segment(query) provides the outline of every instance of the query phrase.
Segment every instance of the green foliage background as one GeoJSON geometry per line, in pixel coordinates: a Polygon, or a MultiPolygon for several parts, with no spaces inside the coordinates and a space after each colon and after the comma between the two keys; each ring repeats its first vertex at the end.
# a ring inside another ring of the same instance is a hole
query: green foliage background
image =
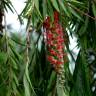
{"type": "MultiPolygon", "coordinates": [[[[94,0],[26,0],[26,4],[24,9],[23,10],[19,15],[17,14],[21,24],[23,24],[23,20],[26,18],[27,20],[26,33],[20,35],[16,33],[10,33],[10,37],[8,34],[8,30],[7,29],[5,11],[8,11],[9,8],[13,13],[16,12],[16,11],[12,3],[12,0],[1,0],[0,3],[0,7],[4,12],[4,17],[3,15],[5,26],[3,33],[3,36],[0,36],[0,96],[96,96],[96,90],[93,92],[92,90],[93,86],[96,86],[96,80],[92,77],[94,76],[93,71],[88,64],[86,56],[86,52],[88,49],[92,49],[95,53],[96,49],[96,1],[94,0]],[[44,41],[42,38],[42,26],[44,19],[45,21],[46,16],[50,16],[52,20],[54,20],[53,15],[54,10],[57,10],[60,14],[60,21],[64,29],[66,30],[65,33],[67,37],[68,42],[66,42],[66,51],[72,58],[75,63],[75,68],[73,74],[71,73],[69,68],[69,64],[64,64],[65,76],[65,80],[66,82],[64,86],[64,89],[61,89],[57,83],[56,85],[57,79],[57,75],[50,64],[47,62],[45,57],[46,51],[44,41]],[[80,50],[78,54],[77,59],[75,60],[70,49],[69,50],[70,39],[69,41],[69,36],[76,36],[77,40],[77,47],[81,49],[80,50]],[[35,32],[38,35],[34,38],[32,34],[35,32]],[[29,33],[30,27],[31,25],[33,29],[29,33]],[[70,34],[67,33],[70,32],[70,34]]],[[[95,69],[95,62],[91,64],[95,69]]],[[[1,21],[0,24],[2,23],[1,21]]]]}

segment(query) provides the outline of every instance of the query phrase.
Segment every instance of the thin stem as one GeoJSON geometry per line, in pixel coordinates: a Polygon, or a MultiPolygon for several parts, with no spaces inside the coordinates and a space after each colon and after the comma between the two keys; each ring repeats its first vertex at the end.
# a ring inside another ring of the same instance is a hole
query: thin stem
{"type": "MultiPolygon", "coordinates": [[[[86,16],[94,20],[96,20],[96,17],[93,17],[91,16],[87,13],[82,11],[76,7],[70,4],[69,6],[73,8],[77,11],[86,16]]],[[[68,4],[67,3],[67,5],[68,5],[68,4]]]]}
{"type": "Polygon", "coordinates": [[[5,26],[4,31],[6,44],[6,51],[9,55],[8,48],[8,41],[7,32],[7,28],[6,15],[4,11],[4,22],[5,26]]]}
{"type": "MultiPolygon", "coordinates": [[[[10,60],[10,56],[8,43],[9,42],[8,39],[9,41],[7,34],[7,28],[6,15],[4,10],[4,22],[5,28],[4,29],[5,39],[6,51],[8,58],[8,63],[7,61],[9,71],[8,69],[8,85],[9,89],[11,88],[12,78],[12,67],[10,62],[9,64],[10,60]]],[[[9,91],[10,90],[8,90],[8,91],[9,91]]]]}
{"type": "Polygon", "coordinates": [[[27,35],[26,42],[27,40],[26,48],[27,46],[26,51],[26,60],[28,61],[26,61],[28,65],[29,63],[29,52],[30,42],[30,38],[29,40],[30,36],[28,29],[27,31],[27,35]]]}
{"type": "Polygon", "coordinates": [[[30,25],[31,19],[30,21],[31,17],[29,17],[28,20],[28,22],[26,30],[27,34],[26,39],[27,44],[26,45],[26,63],[29,64],[29,54],[30,42],[30,32],[29,31],[30,25]]]}

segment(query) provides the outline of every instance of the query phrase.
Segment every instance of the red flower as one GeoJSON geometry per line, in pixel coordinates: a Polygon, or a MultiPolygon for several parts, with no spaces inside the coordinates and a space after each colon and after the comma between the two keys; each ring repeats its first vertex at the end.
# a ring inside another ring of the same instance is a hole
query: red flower
{"type": "Polygon", "coordinates": [[[45,42],[47,46],[48,56],[47,54],[47,59],[53,66],[57,71],[58,68],[58,71],[60,67],[63,63],[64,65],[65,60],[64,62],[64,56],[66,56],[66,53],[64,51],[64,40],[63,36],[64,38],[63,33],[63,29],[61,25],[59,23],[59,14],[56,10],[54,13],[54,21],[51,25],[50,22],[51,24],[50,20],[50,17],[47,17],[44,23],[44,27],[46,30],[46,35],[45,33],[46,37],[45,35],[46,39],[46,42],[45,42]]]}
{"type": "Polygon", "coordinates": [[[54,22],[58,23],[57,22],[59,21],[59,14],[56,10],[54,13],[54,22]]]}
{"type": "Polygon", "coordinates": [[[51,55],[56,56],[57,54],[55,50],[51,49],[49,51],[51,55]]]}
{"type": "Polygon", "coordinates": [[[65,56],[61,53],[62,54],[58,54],[58,58],[61,59],[65,56]]]}
{"type": "Polygon", "coordinates": [[[52,33],[48,33],[47,36],[48,39],[52,39],[53,38],[53,34],[52,33]]]}
{"type": "Polygon", "coordinates": [[[47,16],[44,23],[43,22],[43,26],[47,29],[50,28],[50,18],[51,17],[47,16]]]}
{"type": "Polygon", "coordinates": [[[56,58],[55,60],[53,56],[47,56],[47,60],[52,64],[56,64],[57,62],[56,58]]]}
{"type": "Polygon", "coordinates": [[[59,62],[58,60],[57,65],[62,65],[64,63],[60,61],[59,62]]]}
{"type": "Polygon", "coordinates": [[[59,43],[58,45],[60,46],[57,46],[57,50],[62,50],[63,49],[63,45],[62,47],[59,43]]]}

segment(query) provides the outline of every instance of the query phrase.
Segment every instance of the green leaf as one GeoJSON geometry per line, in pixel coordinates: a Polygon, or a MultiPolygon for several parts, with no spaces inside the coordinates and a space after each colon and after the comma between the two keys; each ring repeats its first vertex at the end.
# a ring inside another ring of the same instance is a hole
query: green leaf
{"type": "Polygon", "coordinates": [[[67,9],[65,5],[64,5],[62,1],[59,0],[59,3],[62,8],[68,17],[70,17],[70,14],[69,14],[67,9]]]}
{"type": "Polygon", "coordinates": [[[34,4],[39,14],[40,18],[42,18],[42,16],[39,9],[39,0],[34,0],[34,4]]]}
{"type": "Polygon", "coordinates": [[[53,88],[56,82],[56,73],[53,71],[51,74],[49,82],[47,87],[47,91],[48,93],[53,90],[53,88]]]}
{"type": "Polygon", "coordinates": [[[78,34],[81,36],[85,34],[86,34],[86,33],[88,26],[89,21],[89,17],[86,16],[86,18],[84,24],[83,23],[80,29],[79,28],[78,34]]]}
{"type": "Polygon", "coordinates": [[[17,77],[13,71],[13,77],[15,82],[18,87],[19,83],[19,82],[17,77]]]}
{"type": "Polygon", "coordinates": [[[92,3],[92,10],[95,17],[96,17],[96,4],[94,3],[92,3]]]}
{"type": "Polygon", "coordinates": [[[22,56],[16,51],[14,47],[11,43],[10,41],[9,43],[10,49],[11,51],[14,55],[17,60],[22,60],[22,56]]]}
{"type": "Polygon", "coordinates": [[[7,60],[7,54],[4,52],[0,52],[0,63],[5,63],[7,60]]]}
{"type": "Polygon", "coordinates": [[[74,82],[72,88],[71,86],[70,96],[92,96],[92,94],[90,94],[91,90],[90,89],[89,82],[89,78],[87,76],[90,74],[85,71],[89,69],[87,69],[88,67],[86,65],[85,61],[82,60],[86,58],[84,58],[84,52],[83,54],[80,52],[82,51],[80,51],[77,58],[76,63],[76,64],[74,72],[73,77],[74,82]],[[81,58],[81,53],[82,55],[82,56],[81,58]]]}
{"type": "Polygon", "coordinates": [[[18,69],[16,61],[11,57],[10,59],[11,59],[12,66],[14,69],[18,69]]]}
{"type": "Polygon", "coordinates": [[[45,0],[43,0],[43,12],[44,20],[46,18],[47,12],[47,1],[45,0]]]}
{"type": "Polygon", "coordinates": [[[60,12],[58,5],[57,0],[51,0],[52,4],[57,11],[60,12]]]}
{"type": "Polygon", "coordinates": [[[38,0],[34,0],[35,7],[36,7],[38,11],[39,9],[39,1],[38,0]]]}
{"type": "Polygon", "coordinates": [[[81,17],[73,8],[69,7],[68,7],[71,13],[76,17],[81,20],[83,19],[81,17]]]}
{"type": "Polygon", "coordinates": [[[54,20],[53,13],[53,9],[50,1],[49,0],[47,1],[48,5],[48,15],[51,16],[52,22],[54,20]]]}
{"type": "Polygon", "coordinates": [[[32,85],[29,75],[28,68],[28,64],[26,64],[25,72],[24,77],[24,83],[25,87],[24,85],[25,91],[26,96],[27,96],[31,96],[33,93],[33,96],[36,96],[36,94],[32,85]],[[31,95],[30,94],[31,90],[32,91],[31,95]],[[28,89],[26,87],[27,85],[28,89]],[[26,94],[26,92],[27,92],[27,93],[26,94]]]}
{"type": "Polygon", "coordinates": [[[65,94],[64,91],[63,87],[60,87],[57,83],[57,92],[58,96],[69,96],[65,94]]]}
{"type": "MultiPolygon", "coordinates": [[[[4,1],[5,6],[8,7],[11,12],[14,13],[14,11],[13,11],[13,5],[12,5],[11,1],[8,2],[4,1]]],[[[6,10],[6,11],[8,11],[6,10]]],[[[6,9],[6,8],[5,8],[6,9]]]]}
{"type": "Polygon", "coordinates": [[[25,91],[25,96],[31,96],[30,91],[30,89],[28,81],[26,77],[26,75],[24,75],[24,79],[23,79],[25,91]]]}
{"type": "Polygon", "coordinates": [[[20,15],[25,16],[26,16],[27,12],[29,12],[31,1],[32,0],[28,0],[23,10],[20,15]]]}
{"type": "Polygon", "coordinates": [[[66,2],[70,2],[72,4],[73,3],[79,5],[83,5],[83,3],[76,0],[69,0],[66,2]]]}
{"type": "Polygon", "coordinates": [[[32,86],[29,75],[28,68],[28,64],[26,64],[25,74],[30,85],[32,88],[32,86]]]}

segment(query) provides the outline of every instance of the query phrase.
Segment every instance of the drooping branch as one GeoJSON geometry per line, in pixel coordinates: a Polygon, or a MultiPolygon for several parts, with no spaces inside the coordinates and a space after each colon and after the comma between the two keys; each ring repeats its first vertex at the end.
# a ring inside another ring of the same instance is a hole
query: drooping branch
{"type": "Polygon", "coordinates": [[[4,27],[2,23],[4,18],[4,11],[3,7],[1,7],[2,2],[0,0],[0,35],[3,36],[3,29],[4,27]]]}

